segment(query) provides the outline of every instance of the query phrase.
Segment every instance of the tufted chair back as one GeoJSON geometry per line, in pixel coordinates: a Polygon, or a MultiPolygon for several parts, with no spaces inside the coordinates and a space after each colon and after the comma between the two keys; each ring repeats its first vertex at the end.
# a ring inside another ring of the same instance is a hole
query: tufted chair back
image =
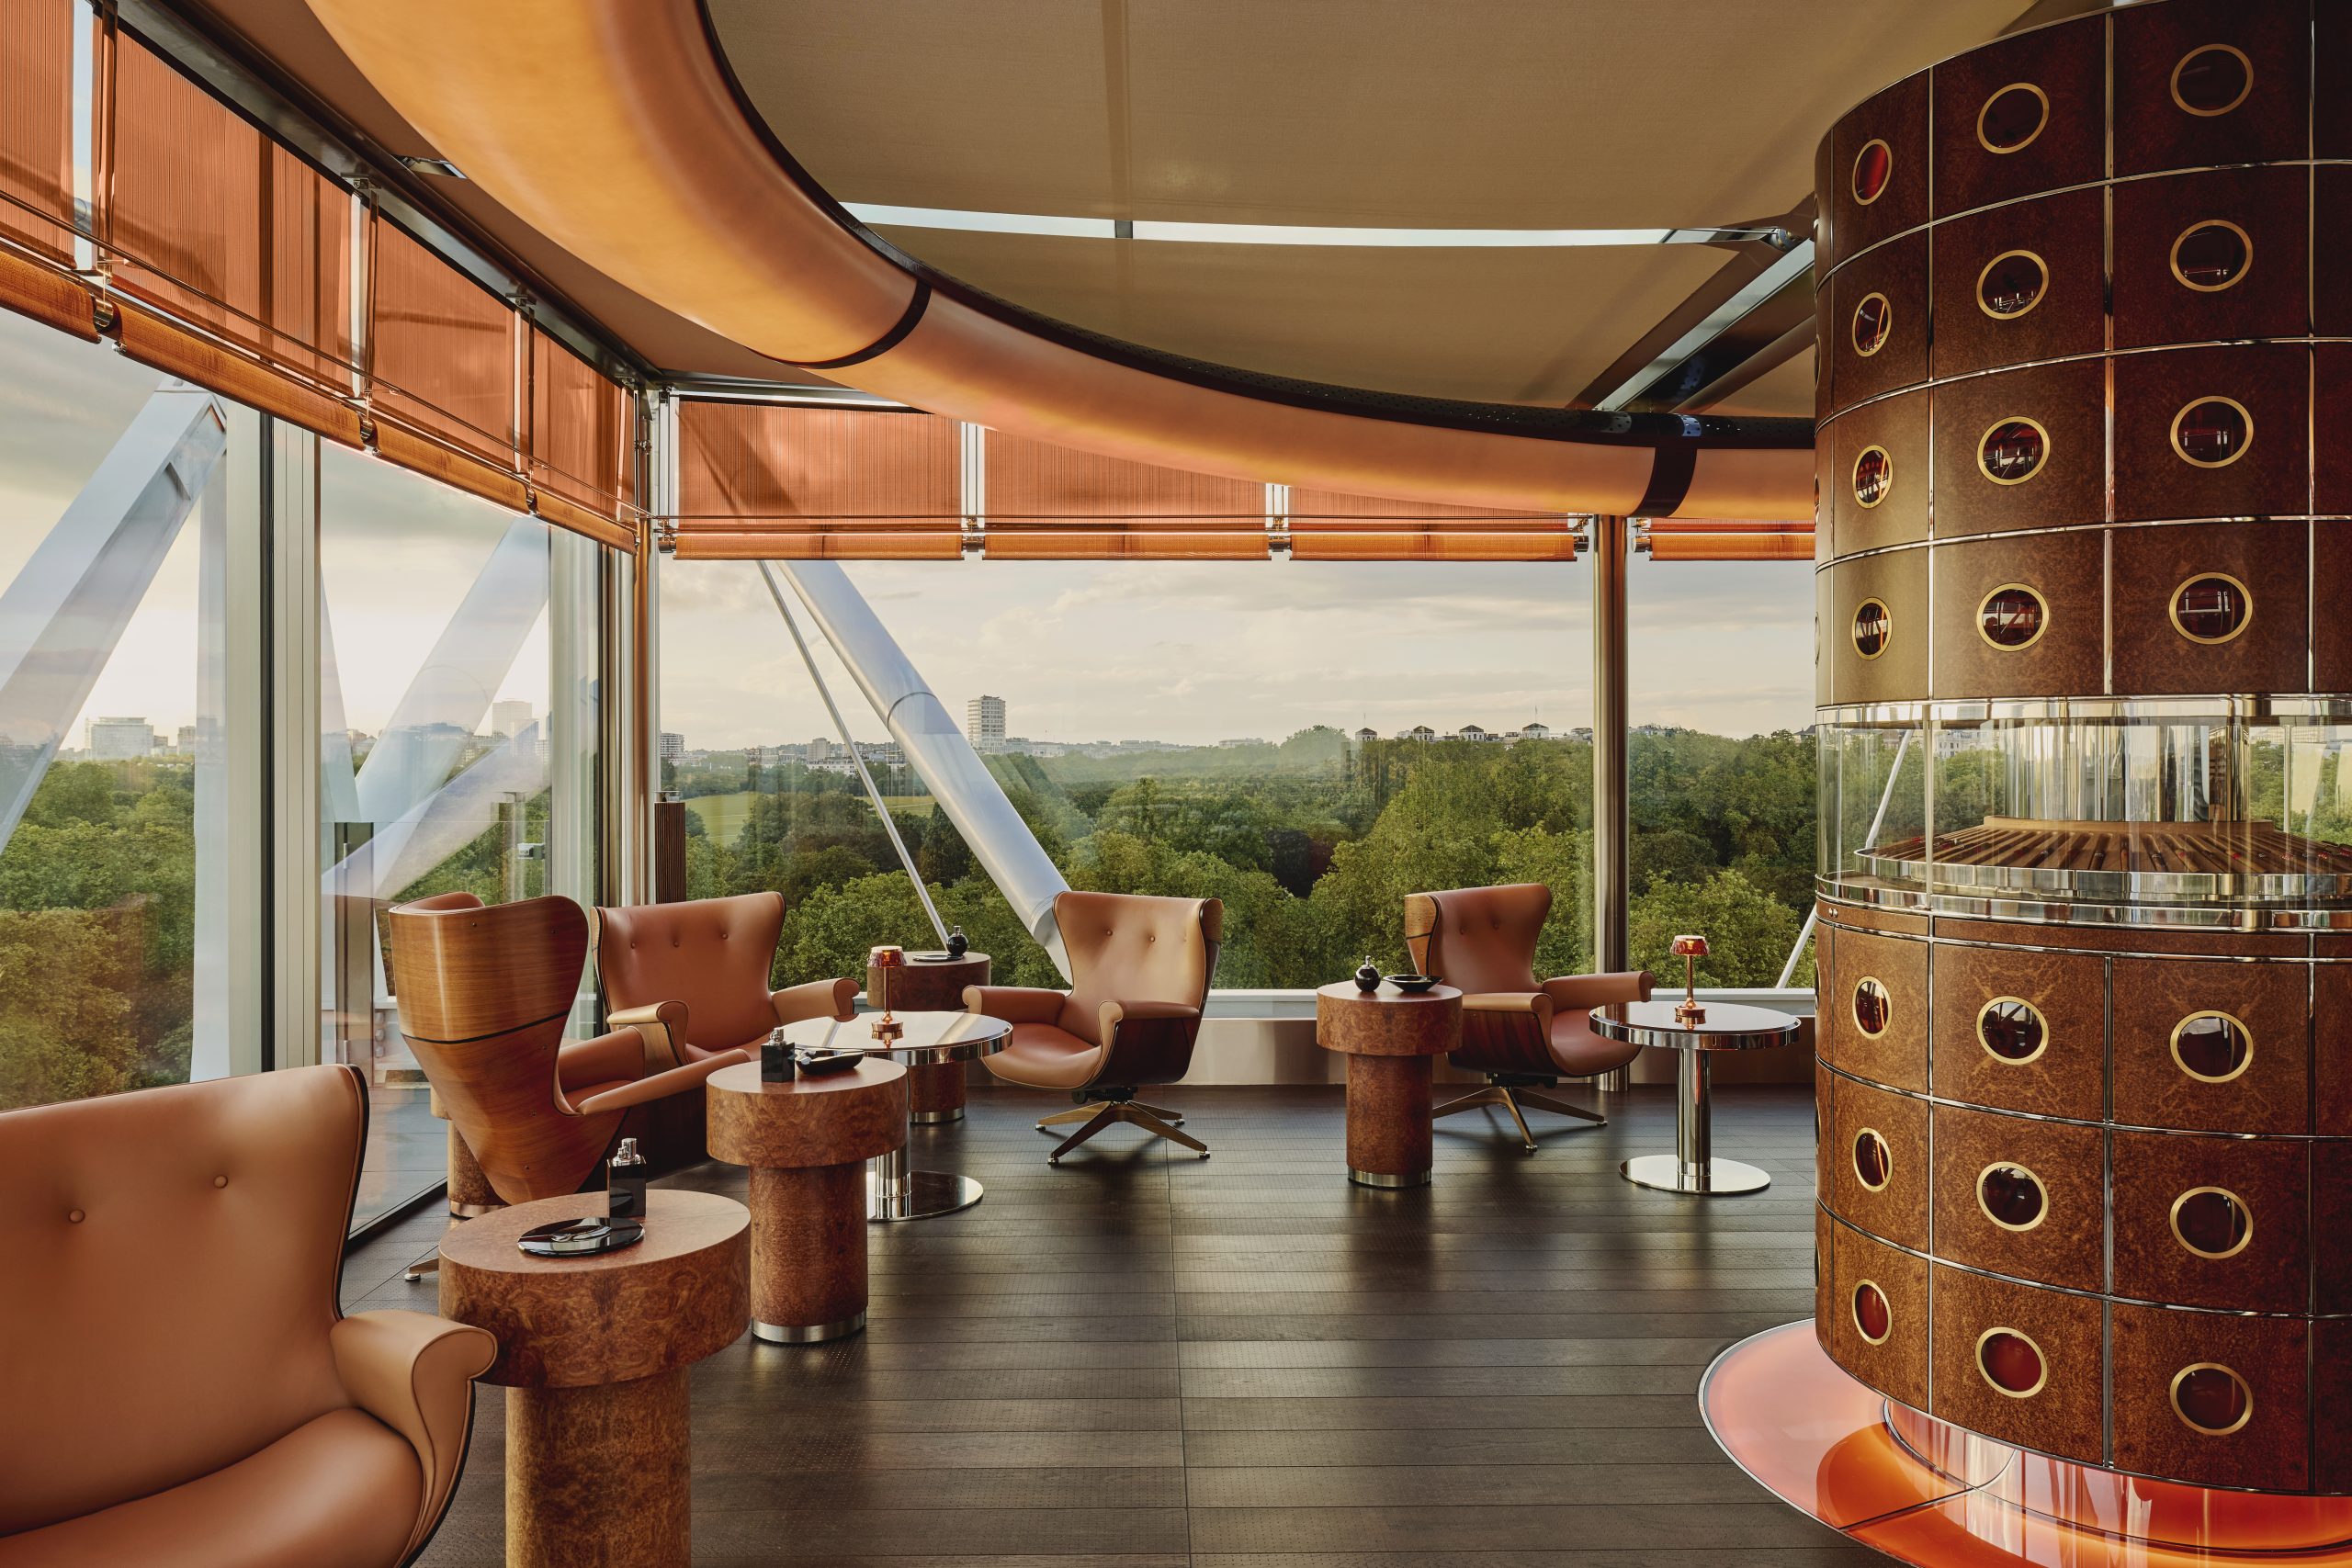
{"type": "Polygon", "coordinates": [[[776,1023],[769,980],[785,914],[784,897],[773,891],[719,898],[598,909],[597,949],[600,979],[609,1008],[616,1012],[675,999],[686,1003],[687,1043],[707,1051],[733,1049],[763,1039],[776,1023]]]}
{"type": "Polygon", "coordinates": [[[1538,942],[1552,904],[1551,889],[1539,883],[1408,895],[1405,904],[1405,935],[1416,968],[1467,993],[1530,993],[1542,988],[1532,968],[1538,942]]]}
{"type": "Polygon", "coordinates": [[[351,1067],[318,1066],[0,1113],[0,1538],[181,1485],[238,1462],[314,1418],[349,1404],[330,1348],[346,1225],[360,1170],[368,1112],[362,1081],[351,1067]]]}
{"type": "Polygon", "coordinates": [[[1072,987],[1058,1021],[1062,1030],[1100,1046],[1100,1010],[1104,1001],[1174,1003],[1197,1009],[1204,1005],[1221,942],[1222,901],[1074,891],[1065,891],[1055,897],[1055,916],[1071,967],[1072,987]]]}

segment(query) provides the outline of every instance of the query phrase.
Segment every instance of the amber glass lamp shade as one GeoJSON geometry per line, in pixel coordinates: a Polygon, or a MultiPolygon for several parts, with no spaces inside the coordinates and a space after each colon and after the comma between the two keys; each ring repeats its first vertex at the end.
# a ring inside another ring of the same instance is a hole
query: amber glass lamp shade
{"type": "Polygon", "coordinates": [[[878,995],[874,998],[881,1010],[881,1019],[873,1025],[872,1032],[876,1039],[893,1039],[902,1032],[902,1027],[892,1015],[889,996],[890,971],[905,965],[906,961],[903,948],[897,945],[876,945],[869,950],[869,969],[876,975],[878,995]]]}
{"type": "Polygon", "coordinates": [[[1704,1021],[1705,1010],[1697,1004],[1695,995],[1695,960],[1709,953],[1709,944],[1702,935],[1687,933],[1675,935],[1670,945],[1671,954],[1684,958],[1686,963],[1686,995],[1676,1010],[1676,1018],[1687,1023],[1704,1021]]]}

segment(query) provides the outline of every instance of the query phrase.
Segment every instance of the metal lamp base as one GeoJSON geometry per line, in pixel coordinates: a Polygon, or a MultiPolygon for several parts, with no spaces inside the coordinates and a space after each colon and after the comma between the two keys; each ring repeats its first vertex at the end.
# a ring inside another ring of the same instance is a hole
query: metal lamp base
{"type": "Polygon", "coordinates": [[[850,1317],[831,1323],[810,1325],[786,1325],[753,1320],[752,1335],[761,1341],[781,1344],[807,1344],[829,1341],[861,1332],[866,1325],[866,1314],[862,1311],[850,1317]]]}
{"type": "Polygon", "coordinates": [[[927,1218],[957,1211],[977,1203],[983,1196],[983,1185],[977,1179],[951,1173],[918,1170],[908,1173],[906,1187],[899,1192],[888,1193],[869,1168],[867,1181],[867,1216],[870,1221],[884,1223],[927,1218]]]}
{"type": "Polygon", "coordinates": [[[1696,1195],[1730,1195],[1761,1190],[1770,1184],[1770,1175],[1760,1168],[1735,1160],[1715,1158],[1691,1165],[1672,1155],[1649,1155],[1628,1159],[1620,1166],[1622,1178],[1642,1187],[1696,1195]]]}
{"type": "Polygon", "coordinates": [[[933,1125],[948,1123],[963,1120],[966,1113],[964,1108],[959,1106],[944,1110],[931,1111],[913,1111],[910,1115],[910,1123],[918,1125],[933,1125]]]}
{"type": "Polygon", "coordinates": [[[1348,1176],[1351,1182],[1370,1188],[1394,1190],[1429,1186],[1431,1180],[1431,1172],[1428,1170],[1402,1174],[1363,1171],[1353,1168],[1348,1168],[1348,1176]]]}

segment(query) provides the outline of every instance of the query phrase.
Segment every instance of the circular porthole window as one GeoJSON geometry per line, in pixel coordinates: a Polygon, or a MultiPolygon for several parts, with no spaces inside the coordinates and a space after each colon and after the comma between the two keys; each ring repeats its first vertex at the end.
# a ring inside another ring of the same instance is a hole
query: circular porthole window
{"type": "Polygon", "coordinates": [[[1883,1134],[1873,1128],[1864,1128],[1856,1134],[1851,1153],[1852,1163],[1857,1179],[1865,1189],[1873,1191],[1883,1190],[1891,1178],[1892,1167],[1891,1149],[1883,1134]]]}
{"type": "Polygon", "coordinates": [[[2025,584],[2010,583],[1995,588],[1980,604],[1977,615],[1979,634],[1988,645],[2005,651],[2018,651],[2034,645],[2047,627],[2048,607],[2039,593],[2025,584]]]}
{"type": "Polygon", "coordinates": [[[1865,509],[1876,508],[1891,491],[1893,478],[1892,457],[1883,446],[1872,445],[1858,456],[1853,468],[1852,487],[1857,502],[1865,509]]]}
{"type": "Polygon", "coordinates": [[[1977,1198],[1981,1211],[1996,1225],[2010,1232],[2026,1232],[2035,1228],[2048,1216],[2046,1191],[2038,1177],[2027,1168],[2011,1162],[1994,1162],[1982,1169],[1977,1181],[1977,1198]]]}
{"type": "Polygon", "coordinates": [[[2170,1393],[2173,1408],[2182,1422],[2202,1436],[2226,1436],[2241,1430],[2250,1419],[2253,1403],[2250,1388],[2240,1375],[2222,1364],[2199,1362],[2182,1369],[2172,1380],[2170,1393]]]}
{"type": "Polygon", "coordinates": [[[1872,139],[1864,145],[1857,154],[1852,169],[1851,186],[1853,197],[1858,205],[1868,206],[1879,199],[1892,181],[1892,150],[1883,139],[1872,139]]]}
{"type": "Polygon", "coordinates": [[[2241,105],[2250,93],[2253,78],[2252,63],[2244,52],[2228,44],[2210,44],[2189,51],[2175,65],[2170,81],[2171,97],[2177,107],[2193,115],[2211,118],[2227,114],[2241,105]]]}
{"type": "Polygon", "coordinates": [[[2170,1224],[2177,1240],[2188,1250],[2203,1258],[2222,1259],[2235,1256],[2250,1243],[2252,1229],[2251,1211],[2237,1195],[2222,1188],[2208,1186],[2191,1189],[2174,1201],[2170,1213],[2170,1224]]]}
{"type": "Polygon", "coordinates": [[[1989,96],[1980,108],[1976,125],[1977,140],[1985,150],[1996,154],[2016,153],[2030,144],[2046,126],[2049,115],[2049,98],[2038,85],[2023,82],[2008,85],[1989,96]]]}
{"type": "Polygon", "coordinates": [[[2037,1343],[2022,1333],[2007,1326],[1996,1326],[1982,1333],[1975,1345],[1975,1359],[1980,1373],[1996,1391],[2011,1397],[2027,1398],[2040,1392],[2047,1381],[2046,1361],[2037,1343]]]}
{"type": "Polygon", "coordinates": [[[2046,430],[2034,420],[2014,416],[1994,423],[1980,438],[1979,467],[1984,475],[1999,485],[2021,484],[2040,472],[2048,458],[2049,438],[2046,430]]]}
{"type": "MultiPolygon", "coordinates": [[[[1865,660],[1874,660],[1883,653],[1891,639],[1891,614],[1882,600],[1865,599],[1856,611],[1852,627],[1853,642],[1859,656],[1865,660]]],[[[1875,987],[1876,981],[1869,981],[1864,983],[1875,987]]]]}
{"type": "Polygon", "coordinates": [[[2218,292],[2236,285],[2250,270],[2254,244],[2245,230],[2234,223],[2220,220],[2208,220],[2191,226],[2177,237],[2170,253],[2170,269],[2177,281],[2198,292],[2218,292]]]}
{"type": "Polygon", "coordinates": [[[1999,254],[1981,270],[1977,282],[1977,297],[1981,310],[1997,320],[2013,320],[2030,312],[2041,301],[2048,287],[2048,266],[2037,254],[2025,250],[2012,250],[1999,254]]]}
{"type": "Polygon", "coordinates": [[[2205,1083],[2222,1083],[2235,1079],[2249,1068],[2255,1044],[2250,1032],[2242,1021],[2227,1012],[2209,1010],[2192,1013],[2177,1023],[2170,1036],[2170,1052],[2178,1068],[2189,1077],[2205,1083]]]}
{"type": "Polygon", "coordinates": [[[1876,1038],[1883,1033],[1891,1020],[1891,995],[1882,982],[1871,976],[1865,976],[1855,982],[1850,999],[1851,1016],[1856,1026],[1866,1037],[1876,1038]]]}
{"type": "Polygon", "coordinates": [[[1891,302],[1883,293],[1872,292],[1865,297],[1856,308],[1851,328],[1852,342],[1856,352],[1860,357],[1871,357],[1883,347],[1891,333],[1894,319],[1891,302]]]}
{"type": "Polygon", "coordinates": [[[2244,457],[2252,441],[2253,424],[2250,413],[2240,402],[2225,397],[2211,396],[2190,401],[2175,415],[2169,437],[2176,453],[2185,460],[2199,468],[2215,468],[2227,467],[2244,457]]]}
{"type": "Polygon", "coordinates": [[[1979,1011],[1975,1026],[1981,1045],[1990,1055],[2002,1062],[2018,1066],[2037,1059],[2046,1048],[2048,1038],[2046,1020],[2034,1005],[2016,997],[1998,997],[1986,1003],[1979,1011]]]}
{"type": "Polygon", "coordinates": [[[1872,1345],[1883,1344],[1891,1331],[1891,1310],[1883,1292],[1873,1281],[1864,1280],[1857,1284],[1851,1297],[1852,1318],[1858,1333],[1866,1343],[1872,1345]]]}
{"type": "Polygon", "coordinates": [[[2241,635],[2251,620],[2251,594],[2243,582],[2224,573],[2203,573],[2187,580],[2177,587],[2171,599],[2170,616],[2177,631],[2192,641],[2210,645],[2225,643],[2241,635]]]}

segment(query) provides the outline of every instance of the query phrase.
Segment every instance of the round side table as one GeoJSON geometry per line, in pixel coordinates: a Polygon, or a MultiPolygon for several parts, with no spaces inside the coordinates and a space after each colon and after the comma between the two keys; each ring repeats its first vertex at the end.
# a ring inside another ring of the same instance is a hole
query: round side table
{"type": "MultiPolygon", "coordinates": [[[[989,985],[992,968],[989,954],[967,952],[959,957],[909,952],[906,964],[892,972],[888,993],[894,1012],[930,1011],[957,1012],[963,1010],[963,993],[966,987],[989,985]]],[[[967,1099],[964,1063],[956,1061],[910,1066],[910,1123],[920,1125],[944,1123],[963,1119],[967,1099]]],[[[879,971],[868,966],[865,994],[870,1002],[876,994],[879,971]]]]}
{"type": "Polygon", "coordinates": [[[1744,1162],[1711,1156],[1711,1052],[1770,1048],[1794,1043],[1800,1037],[1801,1021],[1791,1015],[1749,1005],[1706,1003],[1702,1020],[1687,1022],[1676,1017],[1676,1001],[1659,999],[1610,1004],[1591,1010],[1589,1016],[1594,1033],[1609,1040],[1678,1050],[1678,1099],[1675,1155],[1644,1155],[1622,1162],[1621,1176],[1636,1185],[1697,1195],[1737,1194],[1763,1190],[1770,1182],[1769,1173],[1744,1162]]]}
{"type": "MultiPolygon", "coordinates": [[[[862,1015],[849,1021],[813,1018],[784,1027],[784,1040],[792,1046],[854,1048],[915,1067],[961,1062],[1003,1050],[1012,1026],[1001,1020],[960,1012],[893,1012],[901,1032],[895,1039],[877,1039],[872,1032],[880,1015],[862,1015]]],[[[978,1201],[984,1191],[978,1180],[954,1173],[910,1170],[904,1140],[876,1158],[868,1167],[868,1219],[882,1222],[921,1219],[960,1210],[978,1201]]]]}
{"type": "Polygon", "coordinates": [[[709,1153],[716,1159],[748,1167],[752,1227],[751,1274],[752,1332],[761,1339],[779,1343],[811,1343],[845,1337],[865,1327],[868,1291],[865,1161],[903,1145],[907,1134],[908,1070],[895,1063],[870,1058],[849,1069],[779,1082],[763,1081],[756,1061],[724,1068],[706,1080],[709,1153]]]}
{"type": "Polygon", "coordinates": [[[1363,1186],[1394,1189],[1426,1185],[1431,1180],[1433,1058],[1457,1047],[1461,1037],[1462,991],[1442,983],[1423,993],[1408,994],[1385,982],[1375,991],[1365,993],[1350,981],[1321,987],[1317,993],[1317,1043],[1347,1055],[1347,1157],[1349,1179],[1363,1186]]]}
{"type": "Polygon", "coordinates": [[[689,1562],[689,1366],[734,1342],[748,1322],[750,1219],[742,1205],[718,1195],[663,1189],[650,1193],[643,1242],[616,1253],[548,1258],[520,1252],[516,1239],[536,1226],[606,1211],[602,1191],[513,1205],[455,1229],[441,1242],[439,1284],[441,1315],[486,1329],[498,1338],[498,1356],[484,1381],[506,1386],[506,1561],[511,1568],[565,1568],[589,1562],[640,1568],[686,1568],[689,1562]]]}

